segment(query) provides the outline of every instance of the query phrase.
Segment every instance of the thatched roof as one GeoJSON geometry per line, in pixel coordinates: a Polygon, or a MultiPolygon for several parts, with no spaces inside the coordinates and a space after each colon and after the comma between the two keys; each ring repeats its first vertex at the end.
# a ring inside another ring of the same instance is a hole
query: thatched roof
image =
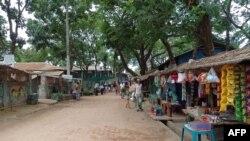
{"type": "Polygon", "coordinates": [[[209,67],[222,65],[227,64],[236,64],[245,61],[250,61],[250,46],[248,46],[246,47],[237,49],[223,53],[214,56],[203,58],[199,60],[191,62],[188,66],[188,69],[194,69],[204,67],[209,67]]]}
{"type": "Polygon", "coordinates": [[[161,72],[161,74],[164,74],[169,73],[175,71],[181,71],[191,69],[205,68],[218,66],[228,64],[235,64],[240,63],[246,61],[250,61],[250,45],[237,49],[221,53],[214,56],[204,58],[197,60],[193,60],[189,62],[185,63],[170,69],[167,69],[161,72]]]}
{"type": "Polygon", "coordinates": [[[144,75],[136,77],[137,78],[138,78],[142,81],[146,80],[147,79],[151,76],[153,76],[159,74],[159,70],[155,70],[151,71],[147,73],[144,75]]]}

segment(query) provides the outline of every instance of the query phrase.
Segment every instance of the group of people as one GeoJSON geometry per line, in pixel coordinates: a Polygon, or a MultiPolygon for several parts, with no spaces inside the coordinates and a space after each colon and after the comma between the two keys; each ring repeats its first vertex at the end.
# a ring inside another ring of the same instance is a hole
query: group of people
{"type": "MultiPolygon", "coordinates": [[[[128,83],[120,83],[116,84],[115,81],[113,84],[109,83],[108,85],[104,85],[106,84],[102,82],[94,84],[94,94],[97,96],[99,92],[103,95],[105,90],[112,91],[113,88],[115,88],[116,95],[118,92],[123,100],[126,96],[127,103],[126,104],[126,108],[131,108],[130,103],[130,101],[133,101],[135,104],[136,110],[139,111],[143,111],[142,104],[143,100],[142,85],[140,79],[134,79],[133,83],[129,85],[128,83]]],[[[78,102],[80,100],[81,92],[81,86],[79,82],[76,82],[74,86],[74,90],[73,93],[75,97],[75,98],[78,102]]]]}
{"type": "Polygon", "coordinates": [[[130,87],[128,83],[120,83],[120,85],[117,85],[116,92],[117,95],[119,90],[119,92],[121,97],[123,100],[126,96],[127,103],[126,104],[126,108],[131,108],[130,105],[130,101],[136,102],[135,103],[135,107],[137,111],[143,111],[142,104],[143,100],[142,85],[140,79],[135,79],[133,84],[131,84],[130,87]]]}
{"type": "Polygon", "coordinates": [[[114,86],[115,85],[110,83],[112,82],[106,83],[108,82],[101,82],[99,83],[95,83],[94,88],[94,95],[98,96],[99,91],[100,92],[102,96],[105,92],[109,91],[107,92],[111,92],[114,86]]]}

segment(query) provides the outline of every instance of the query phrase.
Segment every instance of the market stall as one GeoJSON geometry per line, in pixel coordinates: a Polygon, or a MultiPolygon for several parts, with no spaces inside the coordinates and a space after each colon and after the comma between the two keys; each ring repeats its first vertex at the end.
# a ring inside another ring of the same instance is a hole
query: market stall
{"type": "Polygon", "coordinates": [[[189,116],[189,120],[191,119],[201,121],[209,122],[212,126],[216,136],[217,140],[223,140],[223,126],[227,124],[250,124],[250,47],[246,47],[244,48],[238,49],[224,53],[194,61],[184,64],[186,65],[179,66],[171,70],[178,71],[178,78],[177,82],[182,82],[183,85],[182,90],[182,98],[186,99],[187,103],[186,108],[182,111],[189,116]],[[199,85],[193,85],[195,81],[199,85]],[[191,81],[191,87],[188,85],[191,81]],[[189,91],[187,87],[192,88],[189,91]]]}

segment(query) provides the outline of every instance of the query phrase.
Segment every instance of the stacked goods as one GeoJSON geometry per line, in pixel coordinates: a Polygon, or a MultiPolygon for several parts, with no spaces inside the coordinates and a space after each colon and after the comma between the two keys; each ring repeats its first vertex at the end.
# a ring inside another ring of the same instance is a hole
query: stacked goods
{"type": "Polygon", "coordinates": [[[243,109],[245,109],[242,107],[245,107],[245,94],[244,96],[245,90],[245,70],[244,66],[240,65],[236,66],[235,65],[234,72],[234,76],[235,80],[234,78],[235,90],[234,89],[235,96],[235,100],[234,98],[235,104],[234,102],[235,106],[235,111],[236,119],[239,121],[243,121],[244,119],[244,114],[245,114],[243,109]]]}
{"type": "Polygon", "coordinates": [[[226,100],[227,104],[226,103],[227,107],[229,105],[234,106],[235,90],[236,85],[235,84],[235,74],[234,67],[233,65],[229,65],[228,67],[227,65],[226,71],[227,69],[226,84],[227,82],[226,88],[227,86],[227,100],[226,98],[227,102],[226,100]]]}
{"type": "Polygon", "coordinates": [[[224,65],[221,70],[221,89],[220,104],[220,110],[221,112],[225,112],[226,111],[227,97],[227,78],[226,80],[227,76],[227,67],[229,66],[225,65],[224,65]]]}
{"type": "Polygon", "coordinates": [[[205,91],[206,95],[209,95],[211,93],[210,88],[210,83],[205,83],[205,91]]]}
{"type": "Polygon", "coordinates": [[[245,120],[249,125],[250,123],[250,66],[246,66],[246,74],[245,78],[246,76],[246,82],[245,80],[246,84],[245,86],[246,86],[245,92],[247,93],[245,93],[246,95],[245,94],[246,98],[246,104],[245,102],[246,106],[245,110],[246,114],[246,118],[245,120]]]}
{"type": "Polygon", "coordinates": [[[220,82],[217,86],[217,106],[220,106],[221,94],[221,86],[220,88],[221,84],[221,80],[220,82]]]}

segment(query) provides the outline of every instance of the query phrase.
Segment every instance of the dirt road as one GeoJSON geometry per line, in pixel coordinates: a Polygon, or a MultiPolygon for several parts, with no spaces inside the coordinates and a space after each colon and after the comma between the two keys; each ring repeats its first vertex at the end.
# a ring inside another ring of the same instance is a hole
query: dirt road
{"type": "Polygon", "coordinates": [[[143,112],[137,112],[133,109],[125,109],[125,100],[122,100],[120,97],[113,94],[107,94],[102,96],[94,96],[82,97],[80,101],[69,101],[61,102],[44,111],[35,113],[3,124],[0,123],[0,140],[3,141],[178,141],[179,139],[176,134],[171,131],[163,125],[151,119],[148,115],[143,112]]]}

